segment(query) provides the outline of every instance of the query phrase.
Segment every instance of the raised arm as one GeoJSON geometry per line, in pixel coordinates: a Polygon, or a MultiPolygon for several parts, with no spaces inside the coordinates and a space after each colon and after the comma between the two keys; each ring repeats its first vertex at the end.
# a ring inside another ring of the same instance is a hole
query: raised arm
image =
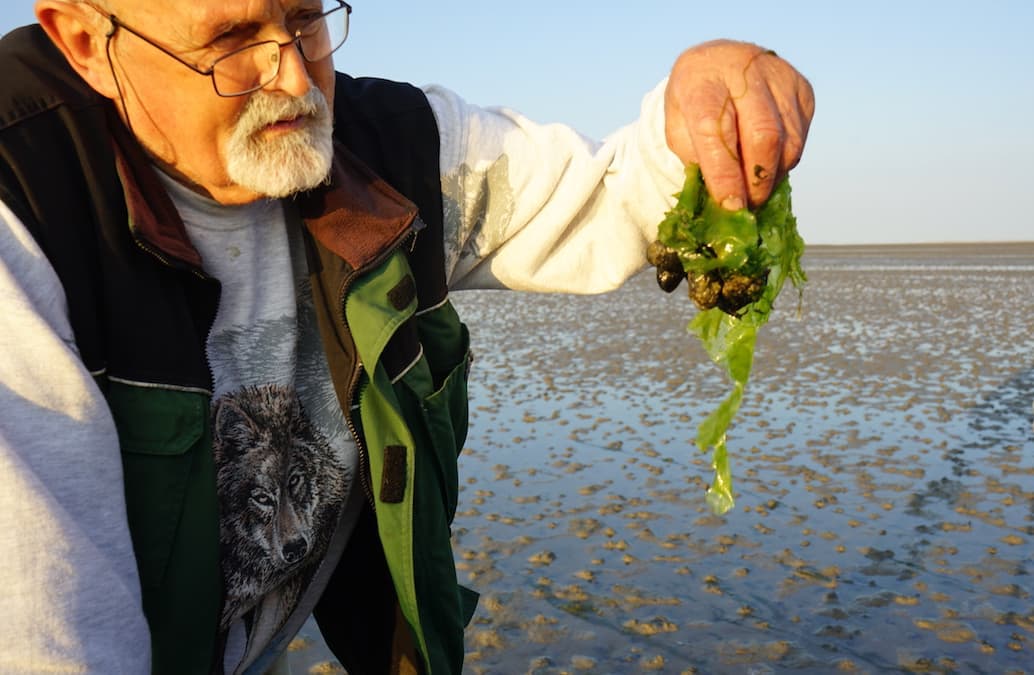
{"type": "Polygon", "coordinates": [[[435,86],[426,90],[440,127],[447,255],[453,288],[509,288],[519,290],[588,293],[612,290],[644,266],[646,245],[656,237],[656,228],[684,181],[684,164],[699,163],[710,192],[730,209],[763,203],[777,180],[799,162],[815,106],[810,84],[786,62],[754,44],[720,41],[689,49],[678,58],[668,79],[644,97],[639,119],[597,143],[565,125],[536,123],[510,109],[474,107],[447,90],[435,86]]]}

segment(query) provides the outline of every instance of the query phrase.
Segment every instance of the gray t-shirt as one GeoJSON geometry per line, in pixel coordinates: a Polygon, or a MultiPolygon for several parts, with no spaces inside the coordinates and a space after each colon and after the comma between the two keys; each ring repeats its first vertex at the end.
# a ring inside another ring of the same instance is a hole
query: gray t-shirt
{"type": "Polygon", "coordinates": [[[358,463],[356,446],[342,414],[328,371],[313,308],[300,231],[287,227],[281,201],[265,200],[239,206],[223,206],[165,177],[164,182],[203,261],[204,271],[220,281],[222,288],[218,310],[206,346],[214,381],[212,405],[213,443],[220,503],[221,556],[225,589],[221,629],[229,632],[224,661],[227,672],[266,662],[263,653],[278,645],[278,633],[292,634],[309,613],[357,517],[358,507],[341,514],[354,485],[358,463]],[[340,520],[341,532],[327,555],[340,520]],[[324,574],[313,579],[324,560],[324,574]]]}

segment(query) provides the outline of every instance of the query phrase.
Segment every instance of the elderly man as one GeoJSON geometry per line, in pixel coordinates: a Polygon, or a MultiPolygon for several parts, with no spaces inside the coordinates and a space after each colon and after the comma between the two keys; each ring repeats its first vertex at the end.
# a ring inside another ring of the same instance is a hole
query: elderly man
{"type": "Polygon", "coordinates": [[[331,54],[346,40],[352,8],[342,0],[197,0],[173,2],[37,0],[38,25],[16,30],[0,41],[4,86],[0,96],[0,437],[0,530],[2,534],[0,668],[3,672],[270,672],[305,619],[314,614],[329,645],[352,674],[392,672],[459,673],[464,629],[477,595],[458,586],[448,537],[457,497],[457,457],[467,430],[468,335],[447,297],[452,288],[593,292],[615,288],[644,265],[645,247],[682,180],[682,163],[699,163],[711,193],[729,210],[763,203],[773,184],[799,161],[815,103],[807,81],[773,53],[746,43],[710,42],[682,53],[667,80],[644,98],[641,120],[596,145],[563,126],[539,126],[514,113],[473,107],[450,91],[335,74],[331,54]]]}

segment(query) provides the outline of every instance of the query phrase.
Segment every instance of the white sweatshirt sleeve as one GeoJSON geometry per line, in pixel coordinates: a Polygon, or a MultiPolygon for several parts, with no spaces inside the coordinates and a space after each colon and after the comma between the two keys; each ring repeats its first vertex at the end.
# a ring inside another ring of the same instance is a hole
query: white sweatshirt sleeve
{"type": "Polygon", "coordinates": [[[640,119],[596,143],[564,125],[537,124],[508,109],[475,107],[438,85],[424,88],[440,129],[442,183],[444,203],[447,271],[451,288],[508,288],[517,290],[593,293],[615,289],[646,264],[645,250],[684,179],[683,166],[664,142],[663,82],[643,98],[640,119]]]}
{"type": "Polygon", "coordinates": [[[148,673],[150,669],[149,631],[142,610],[138,576],[127,523],[118,440],[112,418],[101,393],[78,358],[62,288],[55,273],[19,219],[0,202],[0,478],[0,660],[0,673],[148,673]]]}

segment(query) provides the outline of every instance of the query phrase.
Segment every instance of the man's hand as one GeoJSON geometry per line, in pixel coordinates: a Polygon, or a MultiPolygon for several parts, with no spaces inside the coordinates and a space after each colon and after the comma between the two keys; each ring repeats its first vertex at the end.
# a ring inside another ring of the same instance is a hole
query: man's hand
{"type": "Polygon", "coordinates": [[[815,106],[813,88],[802,75],[773,52],[752,44],[724,40],[705,43],[683,52],[674,64],[665,94],[666,137],[669,147],[685,163],[698,164],[711,195],[728,210],[735,210],[748,205],[756,207],[765,201],[776,183],[800,160],[815,106]]]}

